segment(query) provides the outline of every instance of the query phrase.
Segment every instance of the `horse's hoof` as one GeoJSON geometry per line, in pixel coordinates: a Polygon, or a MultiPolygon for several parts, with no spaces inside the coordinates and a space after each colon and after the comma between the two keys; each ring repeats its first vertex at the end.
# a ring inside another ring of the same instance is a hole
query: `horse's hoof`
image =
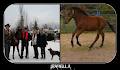
{"type": "Polygon", "coordinates": [[[71,41],[71,46],[74,47],[73,41],[71,41]]]}
{"type": "Polygon", "coordinates": [[[74,46],[75,45],[72,45],[72,49],[74,46]]]}
{"type": "Polygon", "coordinates": [[[88,51],[91,51],[91,48],[89,48],[88,51]]]}
{"type": "Polygon", "coordinates": [[[72,47],[75,47],[73,46],[75,45],[71,44],[72,47]]]}
{"type": "Polygon", "coordinates": [[[104,46],[102,45],[98,46],[101,48],[104,46]]]}
{"type": "Polygon", "coordinates": [[[81,46],[83,45],[79,44],[77,45],[81,46]]]}
{"type": "Polygon", "coordinates": [[[92,47],[91,45],[89,48],[89,52],[92,48],[92,47]]]}
{"type": "Polygon", "coordinates": [[[80,46],[83,46],[79,43],[76,43],[80,46]]]}

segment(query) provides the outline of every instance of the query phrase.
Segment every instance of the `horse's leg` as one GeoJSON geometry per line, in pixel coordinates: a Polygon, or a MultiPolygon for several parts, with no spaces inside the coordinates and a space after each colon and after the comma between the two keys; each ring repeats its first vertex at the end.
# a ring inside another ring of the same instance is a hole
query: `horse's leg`
{"type": "Polygon", "coordinates": [[[105,36],[103,31],[100,33],[102,37],[102,42],[100,46],[101,48],[103,46],[104,40],[104,36],[105,36]]]}
{"type": "Polygon", "coordinates": [[[71,42],[72,48],[74,46],[73,41],[73,39],[76,33],[76,29],[72,34],[71,42]]]}
{"type": "Polygon", "coordinates": [[[14,60],[14,56],[15,46],[13,46],[13,56],[12,56],[14,60]]]}
{"type": "Polygon", "coordinates": [[[84,30],[80,30],[78,31],[77,32],[76,37],[77,43],[80,47],[82,45],[80,44],[78,39],[81,33],[82,35],[83,31],[84,30]]]}
{"type": "Polygon", "coordinates": [[[99,38],[99,34],[98,32],[96,38],[90,46],[89,49],[91,49],[95,43],[99,38]]]}

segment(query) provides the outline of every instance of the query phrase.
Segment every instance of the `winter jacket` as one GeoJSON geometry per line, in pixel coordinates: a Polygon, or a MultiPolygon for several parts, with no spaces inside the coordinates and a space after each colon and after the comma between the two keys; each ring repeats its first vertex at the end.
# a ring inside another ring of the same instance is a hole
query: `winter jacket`
{"type": "Polygon", "coordinates": [[[32,46],[35,45],[37,45],[37,34],[33,34],[32,37],[32,41],[31,39],[32,46]]]}
{"type": "Polygon", "coordinates": [[[39,34],[41,33],[37,34],[37,46],[40,47],[46,47],[47,43],[47,38],[45,34],[39,34]]]}
{"type": "Polygon", "coordinates": [[[31,37],[30,33],[26,32],[22,32],[21,35],[22,33],[22,46],[26,46],[27,43],[28,45],[29,40],[30,42],[31,37]]]}
{"type": "Polygon", "coordinates": [[[21,31],[19,30],[17,30],[15,34],[15,36],[17,40],[21,40],[21,31]]]}
{"type": "Polygon", "coordinates": [[[4,37],[5,43],[9,43],[10,45],[12,36],[11,34],[12,34],[11,30],[4,29],[4,37]]]}

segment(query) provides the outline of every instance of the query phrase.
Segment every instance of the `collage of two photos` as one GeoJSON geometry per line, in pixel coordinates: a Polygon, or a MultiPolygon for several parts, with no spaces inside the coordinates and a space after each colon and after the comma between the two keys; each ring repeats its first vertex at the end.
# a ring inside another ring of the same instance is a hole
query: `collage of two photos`
{"type": "Polygon", "coordinates": [[[42,64],[57,63],[108,63],[112,61],[115,58],[117,50],[116,42],[117,16],[115,9],[110,5],[109,4],[101,3],[97,3],[89,4],[85,3],[71,4],[24,4],[15,3],[17,4],[12,4],[8,6],[4,12],[4,27],[3,32],[4,30],[3,37],[3,52],[6,59],[11,63],[38,63],[42,64]]]}

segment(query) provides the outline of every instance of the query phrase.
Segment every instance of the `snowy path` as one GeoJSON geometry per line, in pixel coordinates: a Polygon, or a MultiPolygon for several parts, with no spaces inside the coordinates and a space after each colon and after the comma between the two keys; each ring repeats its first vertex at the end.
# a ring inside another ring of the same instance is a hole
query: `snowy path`
{"type": "MultiPolygon", "coordinates": [[[[9,57],[10,57],[10,61],[11,63],[41,63],[42,65],[43,63],[48,63],[49,64],[49,63],[59,63],[60,62],[59,57],[55,55],[55,56],[53,57],[53,60],[51,60],[51,58],[52,57],[49,51],[48,51],[49,48],[52,48],[54,50],[60,51],[60,43],[58,39],[57,41],[54,42],[54,41],[48,41],[48,44],[45,50],[46,50],[46,59],[41,59],[41,54],[40,53],[41,53],[41,49],[40,48],[38,48],[38,52],[39,52],[39,59],[32,58],[34,57],[34,49],[33,49],[33,46],[31,46],[31,41],[29,42],[29,49],[28,50],[29,50],[29,59],[27,59],[25,57],[22,59],[19,58],[19,56],[18,56],[17,48],[15,48],[15,54],[14,54],[15,59],[12,59],[13,47],[11,47],[11,49],[10,49],[10,56],[9,57]]],[[[21,47],[20,46],[21,46],[21,43],[19,44],[19,49],[21,54],[21,47]]],[[[23,56],[25,56],[26,49],[24,50],[24,53],[23,56]]],[[[20,41],[21,42],[21,41],[20,41]]]]}

